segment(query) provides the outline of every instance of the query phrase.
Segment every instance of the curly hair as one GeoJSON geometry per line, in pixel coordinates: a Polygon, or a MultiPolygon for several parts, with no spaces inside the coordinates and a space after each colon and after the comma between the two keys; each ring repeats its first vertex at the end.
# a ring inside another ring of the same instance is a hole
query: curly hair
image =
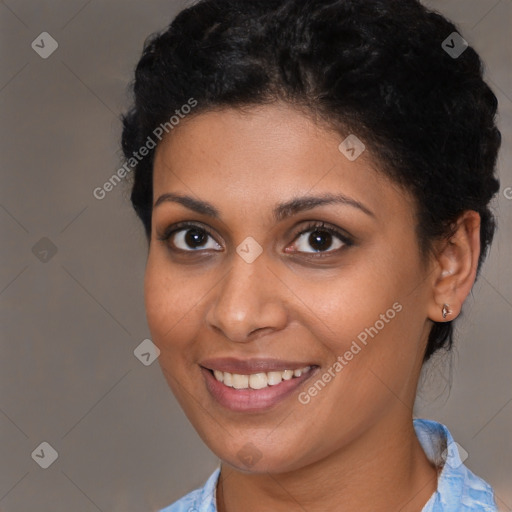
{"type": "MultiPolygon", "coordinates": [[[[429,255],[436,239],[449,238],[454,223],[464,210],[477,211],[481,218],[480,238],[481,244],[477,276],[494,235],[495,220],[488,205],[500,186],[494,172],[502,136],[495,124],[497,98],[483,79],[483,64],[471,45],[456,58],[443,49],[442,43],[457,30],[456,26],[440,14],[423,6],[415,0],[202,0],[180,12],[165,30],[146,39],[133,84],[134,104],[123,117],[122,149],[126,158],[131,158],[158,126],[193,97],[198,104],[190,116],[218,108],[237,108],[283,101],[307,113],[341,133],[356,133],[363,141],[382,172],[414,196],[417,206],[417,235],[421,255],[429,255]]],[[[150,239],[151,229],[153,148],[147,157],[136,163],[130,200],[150,239]]],[[[453,344],[453,322],[433,322],[424,357],[425,362],[440,348],[450,350],[453,344]]]]}

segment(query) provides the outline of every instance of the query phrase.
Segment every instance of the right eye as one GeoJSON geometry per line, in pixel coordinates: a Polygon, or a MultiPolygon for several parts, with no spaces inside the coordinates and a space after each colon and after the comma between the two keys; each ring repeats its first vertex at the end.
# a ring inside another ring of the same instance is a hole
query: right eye
{"type": "Polygon", "coordinates": [[[165,233],[158,239],[167,243],[170,249],[186,252],[196,252],[200,250],[221,250],[222,248],[214,239],[212,233],[205,227],[189,223],[179,223],[166,229],[165,233]],[[212,239],[209,247],[208,245],[208,239],[212,239]]]}

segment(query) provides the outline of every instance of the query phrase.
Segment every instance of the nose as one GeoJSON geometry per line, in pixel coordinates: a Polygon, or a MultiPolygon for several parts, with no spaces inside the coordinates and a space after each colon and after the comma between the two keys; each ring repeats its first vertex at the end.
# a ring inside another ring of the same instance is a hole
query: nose
{"type": "Polygon", "coordinates": [[[235,254],[228,274],[215,289],[216,293],[208,310],[206,319],[209,326],[216,330],[221,331],[225,337],[234,342],[247,342],[259,337],[265,332],[271,333],[285,327],[287,320],[287,312],[285,302],[280,291],[286,290],[286,286],[279,280],[275,273],[267,265],[263,254],[250,264],[244,261],[239,255],[235,254]]]}

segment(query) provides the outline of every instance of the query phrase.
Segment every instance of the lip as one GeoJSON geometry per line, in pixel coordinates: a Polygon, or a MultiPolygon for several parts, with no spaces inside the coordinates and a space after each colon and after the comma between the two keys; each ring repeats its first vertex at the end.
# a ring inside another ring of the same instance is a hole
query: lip
{"type": "Polygon", "coordinates": [[[235,373],[243,375],[248,375],[254,373],[300,369],[309,366],[319,366],[311,362],[285,361],[286,360],[268,358],[240,359],[229,357],[224,358],[215,358],[204,360],[199,365],[209,370],[216,370],[231,373],[235,373]]]}
{"type": "MultiPolygon", "coordinates": [[[[255,390],[250,388],[244,389],[235,389],[227,386],[216,380],[211,370],[201,366],[200,368],[204,379],[207,390],[214,400],[223,407],[231,411],[238,412],[266,412],[276,406],[294,393],[301,384],[308,380],[318,373],[319,367],[314,365],[306,374],[284,381],[277,385],[255,390]]],[[[274,360],[272,369],[279,371],[274,360]]],[[[269,360],[264,361],[270,364],[269,360]]],[[[289,367],[282,369],[292,369],[289,367]]]]}

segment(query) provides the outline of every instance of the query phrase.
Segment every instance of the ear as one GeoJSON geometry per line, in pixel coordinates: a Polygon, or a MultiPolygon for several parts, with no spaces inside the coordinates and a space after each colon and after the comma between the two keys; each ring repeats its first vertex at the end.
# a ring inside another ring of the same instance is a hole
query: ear
{"type": "Polygon", "coordinates": [[[445,322],[453,320],[459,315],[464,302],[470,292],[476,278],[478,260],[480,253],[480,216],[476,211],[468,210],[461,215],[456,222],[453,234],[449,239],[439,243],[436,252],[434,264],[432,298],[428,307],[428,317],[435,322],[445,322]]]}

